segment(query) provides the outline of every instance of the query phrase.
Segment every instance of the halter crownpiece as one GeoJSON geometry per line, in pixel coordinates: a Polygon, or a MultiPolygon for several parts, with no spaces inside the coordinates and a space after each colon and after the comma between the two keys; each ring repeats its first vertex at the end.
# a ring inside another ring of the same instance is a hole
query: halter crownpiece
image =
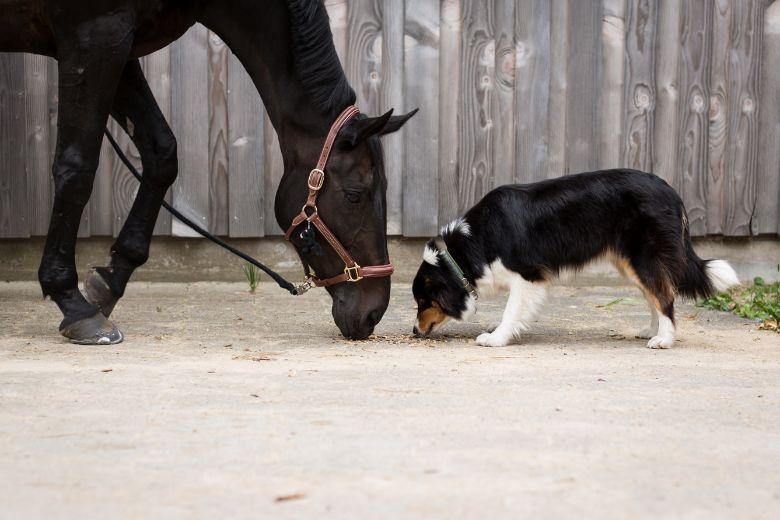
{"type": "Polygon", "coordinates": [[[346,282],[357,282],[365,278],[381,277],[390,276],[394,270],[394,266],[390,264],[362,267],[352,258],[347,250],[319,216],[317,205],[317,198],[325,182],[327,161],[338,133],[342,127],[358,114],[359,110],[354,106],[349,106],[339,115],[330,128],[315,168],[311,170],[307,180],[307,185],[309,190],[307,199],[300,212],[293,220],[285,235],[285,239],[289,241],[295,229],[304,222],[308,222],[317,229],[345,263],[344,273],[322,280],[312,273],[307,263],[301,258],[305,270],[306,281],[296,287],[297,294],[301,294],[315,287],[326,287],[346,282]]]}

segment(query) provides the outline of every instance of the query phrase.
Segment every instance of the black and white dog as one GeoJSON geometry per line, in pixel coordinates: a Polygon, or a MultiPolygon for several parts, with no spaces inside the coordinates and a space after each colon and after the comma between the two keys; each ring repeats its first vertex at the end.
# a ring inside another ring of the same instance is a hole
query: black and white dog
{"type": "Polygon", "coordinates": [[[565,269],[577,270],[594,260],[605,258],[642,291],[650,307],[651,325],[639,335],[649,339],[649,348],[669,348],[675,341],[674,300],[676,293],[692,298],[709,296],[739,283],[737,274],[725,260],[701,260],[692,248],[685,209],[679,196],[666,182],[653,174],[622,169],[577,174],[531,184],[502,186],[490,192],[463,216],[442,229],[442,237],[431,241],[426,245],[423,262],[413,282],[413,292],[418,308],[415,334],[428,334],[439,329],[448,319],[463,320],[475,312],[478,295],[500,289],[508,290],[509,297],[501,322],[493,332],[480,334],[475,341],[482,346],[505,346],[528,328],[544,300],[549,283],[565,269]]]}

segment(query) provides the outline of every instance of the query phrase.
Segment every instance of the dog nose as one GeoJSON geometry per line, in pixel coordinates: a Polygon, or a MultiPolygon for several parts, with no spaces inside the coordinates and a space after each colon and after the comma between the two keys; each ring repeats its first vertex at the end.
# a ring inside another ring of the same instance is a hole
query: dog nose
{"type": "Polygon", "coordinates": [[[415,325],[413,328],[413,334],[416,336],[420,336],[421,334],[421,333],[418,327],[415,325]]]}

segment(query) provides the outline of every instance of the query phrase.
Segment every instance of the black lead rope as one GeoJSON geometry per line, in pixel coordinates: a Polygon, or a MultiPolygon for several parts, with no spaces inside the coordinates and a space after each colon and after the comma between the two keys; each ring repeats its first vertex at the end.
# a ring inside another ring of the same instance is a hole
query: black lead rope
{"type": "MultiPolygon", "coordinates": [[[[302,294],[297,287],[277,273],[252,257],[228,244],[219,238],[213,235],[189,219],[165,201],[161,205],[176,218],[198,233],[216,244],[260,269],[268,275],[282,288],[288,291],[293,295],[297,295],[302,294]]],[[[128,159],[107,128],[105,134],[109,142],[121,160],[135,178],[142,183],[142,175],[128,159]]]]}

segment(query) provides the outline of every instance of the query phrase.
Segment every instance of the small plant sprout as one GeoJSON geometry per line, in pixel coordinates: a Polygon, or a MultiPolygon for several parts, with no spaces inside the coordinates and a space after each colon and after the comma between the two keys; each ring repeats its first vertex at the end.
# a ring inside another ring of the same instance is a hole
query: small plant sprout
{"type": "Polygon", "coordinates": [[[245,261],[242,265],[243,271],[249,285],[249,292],[254,294],[258,285],[260,277],[260,272],[258,268],[254,265],[250,263],[245,261]]]}
{"type": "Polygon", "coordinates": [[[697,303],[704,308],[729,312],[748,319],[756,319],[762,322],[760,328],[780,332],[778,325],[780,321],[780,282],[768,283],[760,277],[755,277],[752,285],[745,288],[738,288],[728,293],[722,293],[701,301],[697,303]]]}

